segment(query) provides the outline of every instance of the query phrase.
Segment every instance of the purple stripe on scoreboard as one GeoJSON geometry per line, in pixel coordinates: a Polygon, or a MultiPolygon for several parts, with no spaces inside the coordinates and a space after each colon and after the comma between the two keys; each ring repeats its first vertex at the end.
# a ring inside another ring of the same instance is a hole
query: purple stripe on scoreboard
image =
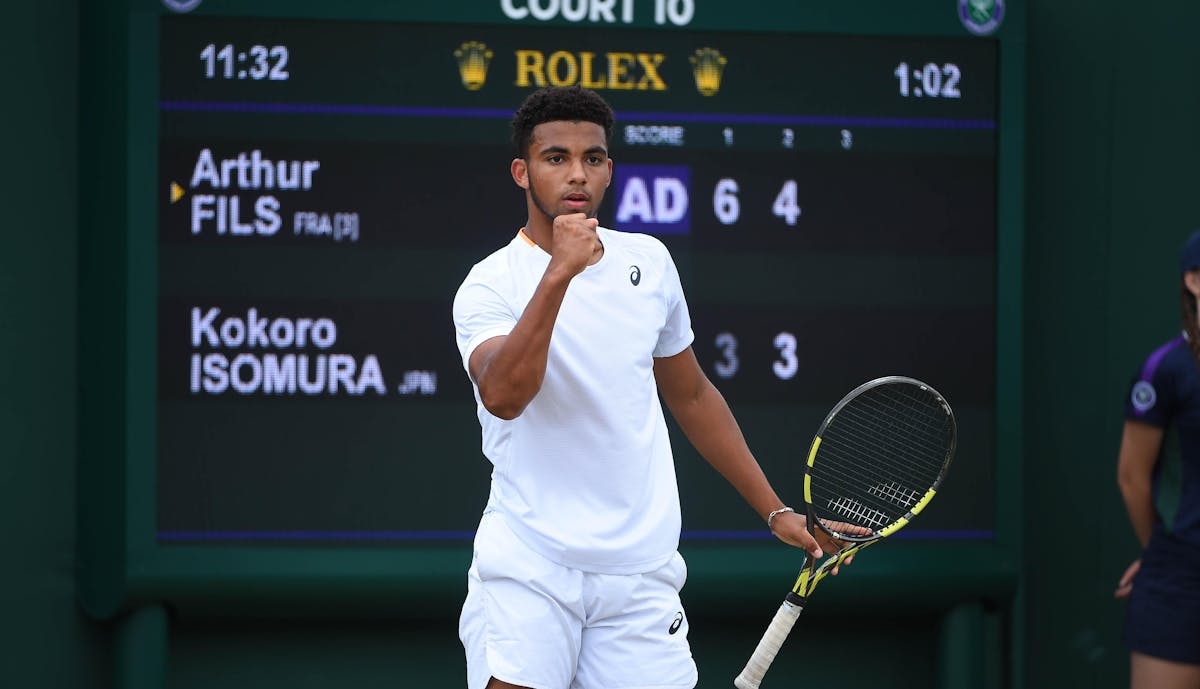
{"type": "Polygon", "coordinates": [[[220,531],[160,531],[157,535],[158,541],[219,542],[242,541],[257,541],[261,542],[278,541],[342,542],[363,541],[397,542],[410,541],[435,541],[472,540],[476,533],[472,530],[444,531],[430,530],[395,531],[347,530],[284,530],[244,531],[222,530],[220,531]]]}
{"type": "MultiPolygon", "coordinates": [[[[244,531],[222,530],[218,531],[162,531],[157,534],[158,541],[189,542],[304,542],[344,542],[469,541],[475,538],[474,530],[400,530],[371,531],[367,530],[284,530],[244,531]]],[[[905,540],[993,540],[994,532],[987,530],[909,530],[898,532],[889,538],[905,540]]],[[[715,540],[736,541],[764,541],[776,538],[765,530],[742,531],[738,530],[685,530],[680,534],[683,541],[715,540]]]]}
{"type": "MultiPolygon", "coordinates": [[[[919,118],[735,113],[648,112],[621,111],[616,114],[620,121],[649,121],[695,123],[862,127],[913,129],[957,129],[990,131],[997,129],[994,119],[919,118]]],[[[510,119],[513,113],[510,109],[320,103],[296,103],[189,101],[163,100],[158,104],[161,111],[204,112],[248,112],[369,116],[448,117],[510,119]]]]}

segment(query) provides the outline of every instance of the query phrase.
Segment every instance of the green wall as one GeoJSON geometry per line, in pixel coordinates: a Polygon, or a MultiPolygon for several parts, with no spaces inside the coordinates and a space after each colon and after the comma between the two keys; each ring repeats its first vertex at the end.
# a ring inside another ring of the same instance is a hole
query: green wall
{"type": "Polygon", "coordinates": [[[3,218],[0,246],[0,543],[3,550],[0,587],[0,685],[40,687],[103,687],[108,665],[107,627],[85,619],[75,602],[75,518],[76,284],[77,107],[78,11],[72,0],[6,4],[0,24],[0,54],[3,58],[5,95],[0,113],[5,139],[0,150],[0,195],[3,218]]]}
{"type": "Polygon", "coordinates": [[[1124,606],[1111,597],[1117,579],[1136,554],[1136,543],[1123,511],[1115,474],[1123,400],[1129,379],[1145,355],[1179,331],[1177,251],[1191,229],[1199,226],[1195,167],[1200,151],[1196,120],[1200,112],[1200,47],[1194,37],[1200,10],[1194,3],[1104,3],[1042,0],[1031,5],[1029,28],[1025,349],[1025,505],[1027,660],[1030,686],[1127,686],[1127,654],[1118,641],[1124,606]]]}
{"type": "MultiPolygon", "coordinates": [[[[1055,687],[1066,684],[1115,689],[1126,685],[1125,653],[1117,641],[1122,607],[1110,597],[1117,577],[1137,551],[1115,487],[1115,456],[1125,382],[1142,356],[1176,330],[1174,254],[1189,230],[1199,225],[1193,167],[1200,158],[1200,131],[1193,125],[1200,110],[1200,44],[1190,35],[1200,23],[1200,7],[1180,1],[1148,4],[1037,0],[1028,6],[1028,95],[1024,351],[1025,574],[1019,615],[1009,617],[988,603],[977,620],[990,647],[1002,649],[1017,624],[1016,666],[1024,675],[1001,685],[1007,663],[987,653],[981,662],[992,686],[1055,687]]],[[[7,7],[0,31],[9,94],[0,113],[7,135],[2,159],[5,219],[0,256],[0,537],[6,550],[0,581],[4,617],[0,627],[0,683],[15,687],[111,687],[117,626],[90,621],[79,612],[74,593],[75,548],[77,261],[77,180],[78,78],[78,7],[73,0],[44,0],[7,7]]],[[[167,676],[169,687],[462,686],[452,610],[435,620],[246,620],[174,619],[167,676]]],[[[878,619],[813,612],[785,648],[784,668],[772,685],[837,683],[841,686],[927,686],[940,682],[933,652],[949,644],[957,628],[924,613],[904,613],[916,633],[899,643],[885,643],[878,619]],[[882,654],[878,660],[841,670],[815,659],[845,648],[848,640],[882,654]]],[[[743,621],[707,619],[693,610],[693,642],[703,670],[702,687],[724,686],[762,627],[763,614],[743,621]]]]}

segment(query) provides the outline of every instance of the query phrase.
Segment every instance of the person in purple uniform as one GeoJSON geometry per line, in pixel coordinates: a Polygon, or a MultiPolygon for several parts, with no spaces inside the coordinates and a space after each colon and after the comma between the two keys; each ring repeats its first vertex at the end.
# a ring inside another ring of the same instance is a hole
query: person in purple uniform
{"type": "Polygon", "coordinates": [[[1151,353],[1133,379],[1125,407],[1125,421],[1118,459],[1118,484],[1132,525],[1143,551],[1120,578],[1115,596],[1128,599],[1122,642],[1130,649],[1131,689],[1200,689],[1200,309],[1200,230],[1186,241],[1181,254],[1181,302],[1184,332],[1151,353]],[[1176,509],[1159,509],[1165,503],[1164,467],[1177,456],[1181,470],[1176,509]]]}

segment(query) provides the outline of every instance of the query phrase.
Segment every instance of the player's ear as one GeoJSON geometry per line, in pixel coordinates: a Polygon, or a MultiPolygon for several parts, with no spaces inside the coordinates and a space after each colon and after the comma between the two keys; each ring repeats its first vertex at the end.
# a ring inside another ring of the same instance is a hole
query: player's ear
{"type": "Polygon", "coordinates": [[[526,160],[522,158],[516,158],[511,162],[510,169],[511,175],[518,186],[525,189],[529,188],[528,166],[526,160]]]}
{"type": "Polygon", "coordinates": [[[1184,283],[1186,287],[1193,295],[1200,299],[1200,270],[1189,270],[1184,275],[1184,283]]]}

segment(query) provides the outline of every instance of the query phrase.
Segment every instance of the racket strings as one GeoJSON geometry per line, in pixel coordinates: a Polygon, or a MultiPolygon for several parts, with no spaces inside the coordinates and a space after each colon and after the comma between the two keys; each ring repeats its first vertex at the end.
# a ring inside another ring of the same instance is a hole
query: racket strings
{"type": "Polygon", "coordinates": [[[892,420],[906,423],[906,427],[898,428],[879,422],[883,414],[895,412],[884,409],[863,408],[846,409],[842,424],[830,427],[823,438],[823,444],[829,443],[832,451],[861,455],[861,459],[856,461],[852,458],[842,465],[853,469],[856,475],[868,464],[875,473],[888,476],[897,484],[903,479],[913,479],[932,472],[931,481],[940,471],[947,452],[946,441],[948,434],[946,418],[929,418],[928,414],[924,414],[925,427],[917,427],[914,423],[916,415],[926,410],[910,410],[909,418],[892,420]]]}
{"type": "Polygon", "coordinates": [[[846,522],[878,531],[906,514],[937,482],[949,458],[953,440],[953,422],[947,407],[940,397],[926,389],[907,383],[891,383],[868,389],[842,406],[827,423],[821,434],[821,444],[811,472],[812,506],[820,519],[846,522]]]}
{"type": "Polygon", "coordinates": [[[833,487],[841,487],[845,493],[845,486],[853,486],[851,493],[863,493],[867,496],[884,500],[906,509],[911,506],[926,492],[939,473],[940,463],[922,466],[911,455],[894,446],[876,447],[861,443],[846,444],[844,453],[830,452],[824,459],[829,462],[825,473],[813,472],[819,485],[828,480],[833,487]]]}
{"type": "Polygon", "coordinates": [[[858,404],[848,404],[843,410],[849,418],[846,423],[855,422],[860,429],[869,432],[872,437],[895,433],[895,437],[916,450],[923,450],[938,455],[945,451],[945,442],[949,419],[939,400],[931,395],[922,397],[909,394],[902,390],[882,390],[890,395],[886,397],[864,395],[858,404]]]}
{"type": "Polygon", "coordinates": [[[814,465],[814,475],[839,478],[843,481],[860,483],[865,478],[872,476],[877,477],[881,483],[870,485],[869,490],[883,497],[915,493],[914,482],[929,484],[940,472],[945,454],[944,446],[936,449],[902,445],[886,440],[882,444],[876,439],[851,434],[843,438],[835,432],[826,434],[822,444],[823,456],[821,465],[814,465]]]}

